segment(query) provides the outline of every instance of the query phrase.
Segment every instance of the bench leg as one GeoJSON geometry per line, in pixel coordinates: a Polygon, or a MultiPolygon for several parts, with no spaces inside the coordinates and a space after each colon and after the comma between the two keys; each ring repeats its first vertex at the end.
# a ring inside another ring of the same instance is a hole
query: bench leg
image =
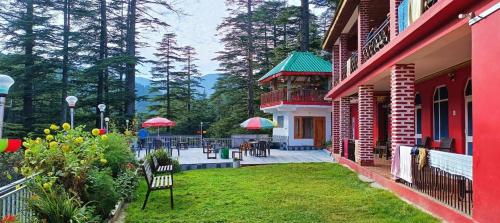
{"type": "Polygon", "coordinates": [[[146,196],[146,197],[143,204],[142,209],[143,211],[145,209],[148,199],[148,198],[150,194],[150,190],[148,190],[146,196]]]}
{"type": "Polygon", "coordinates": [[[170,197],[171,209],[175,208],[174,207],[173,191],[172,185],[170,188],[170,197]]]}

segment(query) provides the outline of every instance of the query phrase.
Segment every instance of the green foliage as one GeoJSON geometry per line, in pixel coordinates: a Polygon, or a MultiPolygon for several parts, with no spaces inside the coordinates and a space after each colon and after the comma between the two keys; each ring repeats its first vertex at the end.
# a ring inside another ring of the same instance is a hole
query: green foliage
{"type": "Polygon", "coordinates": [[[115,183],[111,175],[110,171],[106,169],[102,170],[94,169],[89,174],[89,178],[87,183],[86,196],[86,200],[92,205],[96,207],[96,212],[104,218],[108,217],[109,213],[113,209],[120,198],[120,194],[115,190],[115,183]]]}
{"type": "Polygon", "coordinates": [[[2,186],[19,179],[22,178],[22,175],[18,173],[18,167],[21,166],[21,163],[23,159],[22,154],[21,152],[18,152],[14,153],[0,153],[0,185],[2,186]]]}
{"type": "Polygon", "coordinates": [[[76,196],[70,196],[61,186],[55,186],[50,189],[45,189],[39,183],[29,184],[29,189],[33,192],[33,196],[29,198],[27,203],[29,208],[34,212],[35,218],[30,220],[33,222],[40,222],[63,223],[71,222],[82,223],[99,222],[99,219],[93,216],[93,210],[90,206],[82,205],[76,196]]]}
{"type": "Polygon", "coordinates": [[[101,140],[101,146],[105,148],[104,157],[107,161],[107,165],[111,168],[113,177],[117,177],[121,170],[125,169],[129,163],[135,164],[135,159],[134,155],[129,147],[127,138],[120,134],[115,133],[111,133],[107,135],[107,140],[101,140]]]}
{"type": "Polygon", "coordinates": [[[135,168],[132,167],[125,170],[121,172],[115,180],[115,184],[116,192],[126,201],[131,201],[134,197],[134,192],[136,189],[139,183],[139,179],[136,172],[135,168]]]}
{"type": "MultiPolygon", "coordinates": [[[[84,131],[82,126],[71,129],[66,122],[62,127],[54,125],[44,130],[45,138],[26,139],[23,145],[26,149],[21,171],[23,175],[28,176],[39,172],[35,187],[43,188],[35,191],[35,196],[48,196],[40,193],[48,193],[52,190],[62,189],[66,193],[72,195],[74,200],[84,202],[95,207],[94,214],[99,215],[103,218],[107,218],[109,214],[119,199],[128,197],[128,193],[134,190],[137,185],[137,181],[130,172],[136,171],[134,157],[129,148],[128,141],[131,137],[114,133],[99,136],[99,129],[93,129],[91,133],[84,131]]],[[[35,213],[45,215],[44,210],[33,205],[35,213]]],[[[49,209],[54,207],[44,207],[49,209]]]]}

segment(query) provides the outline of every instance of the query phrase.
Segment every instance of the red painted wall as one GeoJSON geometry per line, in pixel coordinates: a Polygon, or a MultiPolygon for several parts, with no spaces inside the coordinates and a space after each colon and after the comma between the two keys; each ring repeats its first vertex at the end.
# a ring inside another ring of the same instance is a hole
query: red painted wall
{"type": "Polygon", "coordinates": [[[500,101],[499,97],[500,81],[500,33],[498,24],[500,24],[500,11],[497,11],[471,27],[472,33],[472,58],[473,102],[473,130],[474,140],[473,177],[474,203],[473,218],[479,222],[500,222],[499,214],[500,206],[500,174],[499,170],[500,144],[500,101]]]}
{"type": "Polygon", "coordinates": [[[448,113],[449,133],[449,137],[455,140],[454,148],[456,153],[465,153],[465,97],[464,95],[467,82],[471,75],[470,67],[466,67],[455,71],[449,72],[455,75],[454,80],[450,78],[448,74],[444,74],[434,78],[416,84],[416,92],[419,93],[422,101],[422,137],[431,137],[431,141],[433,138],[433,99],[435,88],[442,86],[446,86],[448,90],[448,113]]]}

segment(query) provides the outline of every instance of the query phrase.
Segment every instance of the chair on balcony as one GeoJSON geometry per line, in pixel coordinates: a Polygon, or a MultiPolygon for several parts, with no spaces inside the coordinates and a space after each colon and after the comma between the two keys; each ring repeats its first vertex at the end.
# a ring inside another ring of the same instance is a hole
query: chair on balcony
{"type": "Polygon", "coordinates": [[[439,146],[439,150],[445,152],[453,152],[452,148],[453,146],[453,142],[454,142],[453,138],[441,138],[440,144],[439,146]]]}
{"type": "Polygon", "coordinates": [[[418,144],[417,143],[416,147],[420,147],[427,148],[427,149],[431,148],[431,138],[429,137],[424,137],[422,141],[418,144]]]}

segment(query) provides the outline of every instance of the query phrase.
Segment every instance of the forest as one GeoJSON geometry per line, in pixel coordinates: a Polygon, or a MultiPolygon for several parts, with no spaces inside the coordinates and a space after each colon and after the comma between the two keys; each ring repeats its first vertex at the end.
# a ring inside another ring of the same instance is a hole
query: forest
{"type": "Polygon", "coordinates": [[[138,128],[140,123],[149,117],[160,116],[176,121],[178,126],[168,130],[172,134],[195,134],[201,121],[206,123],[208,134],[214,137],[222,137],[245,131],[238,125],[248,117],[259,116],[267,117],[259,109],[260,94],[268,89],[259,85],[255,81],[294,50],[311,51],[329,60],[330,54],[321,51],[320,45],[337,4],[337,0],[301,0],[301,6],[293,6],[282,0],[225,0],[230,16],[223,18],[217,29],[217,37],[224,45],[213,59],[219,63],[218,71],[221,75],[215,86],[215,91],[209,98],[197,91],[201,74],[197,65],[197,50],[191,46],[177,45],[177,36],[165,19],[165,14],[177,14],[181,16],[194,16],[183,13],[176,3],[166,0],[5,0],[0,2],[0,73],[10,75],[16,80],[7,97],[5,115],[4,134],[8,137],[23,137],[52,123],[60,124],[68,121],[68,106],[65,99],[68,95],[75,95],[79,99],[76,107],[75,122],[91,128],[99,126],[98,104],[103,103],[107,105],[106,116],[110,117],[112,129],[121,130],[125,129],[125,120],[132,120],[132,128],[138,128]],[[153,80],[149,96],[137,98],[135,90],[135,77],[137,73],[137,65],[151,64],[150,76],[153,80]],[[151,46],[157,48],[153,59],[144,57],[138,53],[138,49],[151,46]],[[142,35],[149,32],[161,33],[163,40],[152,44],[142,35]],[[135,103],[142,100],[151,102],[145,113],[135,113],[135,103]],[[311,12],[311,8],[321,9],[324,13],[317,15],[311,12]]]}

